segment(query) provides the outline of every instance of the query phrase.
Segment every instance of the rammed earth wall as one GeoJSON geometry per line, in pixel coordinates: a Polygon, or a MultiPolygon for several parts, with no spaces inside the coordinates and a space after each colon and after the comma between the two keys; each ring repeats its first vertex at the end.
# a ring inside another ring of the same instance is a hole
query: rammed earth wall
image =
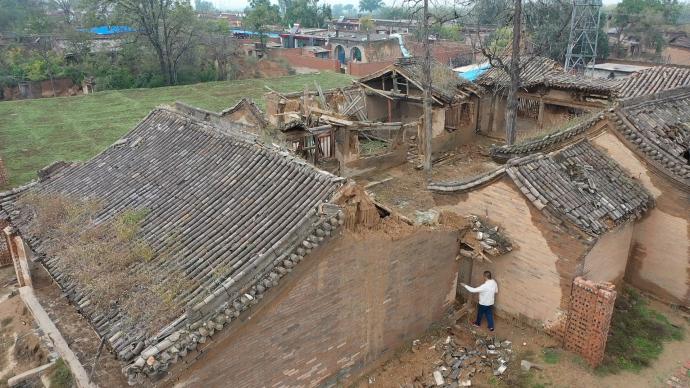
{"type": "Polygon", "coordinates": [[[174,380],[196,386],[224,386],[231,380],[233,387],[279,386],[314,386],[325,383],[347,382],[359,376],[376,361],[392,354],[396,349],[420,335],[434,322],[441,319],[454,300],[457,275],[457,231],[417,231],[412,234],[404,233],[395,237],[384,232],[369,232],[365,235],[346,233],[312,252],[254,310],[242,315],[227,331],[219,333],[199,355],[198,361],[174,380]]]}

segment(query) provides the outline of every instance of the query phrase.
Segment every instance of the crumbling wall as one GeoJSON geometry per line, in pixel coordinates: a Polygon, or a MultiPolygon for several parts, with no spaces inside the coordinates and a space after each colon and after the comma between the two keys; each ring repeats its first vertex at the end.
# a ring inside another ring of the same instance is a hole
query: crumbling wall
{"type": "Polygon", "coordinates": [[[593,140],[595,144],[604,148],[610,156],[642,184],[655,198],[656,206],[648,211],[644,217],[635,223],[632,239],[632,247],[624,279],[634,286],[646,291],[667,302],[690,306],[690,213],[687,208],[690,201],[690,190],[671,183],[668,178],[638,157],[611,132],[605,132],[593,140]]]}
{"type": "Polygon", "coordinates": [[[493,263],[475,261],[472,271],[472,285],[482,284],[482,271],[491,270],[500,288],[495,305],[498,313],[513,316],[537,327],[556,320],[567,310],[571,291],[572,281],[578,273],[578,267],[581,263],[581,258],[588,247],[585,243],[557,225],[551,224],[541,211],[535,208],[509,179],[504,177],[493,183],[464,194],[443,195],[444,206],[436,207],[440,211],[449,211],[461,216],[476,214],[494,221],[510,236],[513,244],[513,250],[492,260],[493,263]]]}
{"type": "Polygon", "coordinates": [[[610,282],[618,286],[622,284],[629,256],[633,233],[634,223],[626,223],[620,227],[607,233],[598,239],[595,245],[585,258],[582,275],[587,279],[598,282],[610,282]]]}
{"type": "Polygon", "coordinates": [[[610,283],[597,283],[578,276],[573,283],[570,307],[563,339],[564,347],[579,354],[593,367],[598,366],[603,359],[605,348],[616,296],[615,286],[610,283]]]}
{"type": "Polygon", "coordinates": [[[439,320],[454,301],[457,275],[457,232],[408,229],[409,225],[385,226],[391,232],[371,231],[356,234],[348,232],[317,248],[253,310],[248,311],[225,332],[221,332],[199,356],[198,360],[179,376],[171,379],[182,385],[207,386],[225,386],[232,380],[232,387],[287,386],[316,386],[350,382],[378,359],[389,356],[399,348],[423,333],[432,322],[439,320]]]}

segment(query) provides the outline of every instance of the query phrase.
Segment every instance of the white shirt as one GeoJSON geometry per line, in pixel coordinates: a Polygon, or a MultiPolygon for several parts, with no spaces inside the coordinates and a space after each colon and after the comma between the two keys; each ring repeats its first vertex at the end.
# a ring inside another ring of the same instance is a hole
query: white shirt
{"type": "Polygon", "coordinates": [[[498,287],[496,281],[492,279],[488,279],[480,286],[475,288],[467,285],[463,286],[472,293],[479,293],[479,304],[485,306],[492,306],[495,300],[495,296],[498,292],[498,287]]]}

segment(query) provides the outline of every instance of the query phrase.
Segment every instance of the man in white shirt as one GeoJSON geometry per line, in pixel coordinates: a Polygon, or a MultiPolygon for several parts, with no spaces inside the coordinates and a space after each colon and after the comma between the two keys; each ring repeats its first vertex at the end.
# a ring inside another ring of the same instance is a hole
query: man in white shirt
{"type": "Polygon", "coordinates": [[[494,325],[492,309],[495,300],[495,296],[498,292],[498,287],[496,281],[492,279],[492,275],[490,271],[484,271],[485,282],[480,286],[475,288],[462,283],[460,284],[472,293],[479,293],[479,299],[477,317],[473,325],[480,328],[482,317],[484,315],[486,315],[489,330],[494,332],[494,325]]]}

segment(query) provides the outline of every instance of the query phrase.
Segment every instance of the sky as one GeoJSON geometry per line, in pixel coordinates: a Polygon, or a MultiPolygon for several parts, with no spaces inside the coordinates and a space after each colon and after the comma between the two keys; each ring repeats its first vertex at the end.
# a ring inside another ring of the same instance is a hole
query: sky
{"type": "MultiPolygon", "coordinates": [[[[210,0],[216,7],[221,9],[244,10],[248,5],[250,0],[210,0]]],[[[345,4],[351,4],[358,5],[360,0],[320,0],[320,3],[334,4],[338,3],[345,4]]],[[[384,0],[385,4],[391,5],[395,3],[399,4],[401,0],[384,0]]],[[[621,0],[603,0],[603,4],[616,4],[621,0]]],[[[272,0],[273,3],[277,3],[277,0],[272,0]]]]}

